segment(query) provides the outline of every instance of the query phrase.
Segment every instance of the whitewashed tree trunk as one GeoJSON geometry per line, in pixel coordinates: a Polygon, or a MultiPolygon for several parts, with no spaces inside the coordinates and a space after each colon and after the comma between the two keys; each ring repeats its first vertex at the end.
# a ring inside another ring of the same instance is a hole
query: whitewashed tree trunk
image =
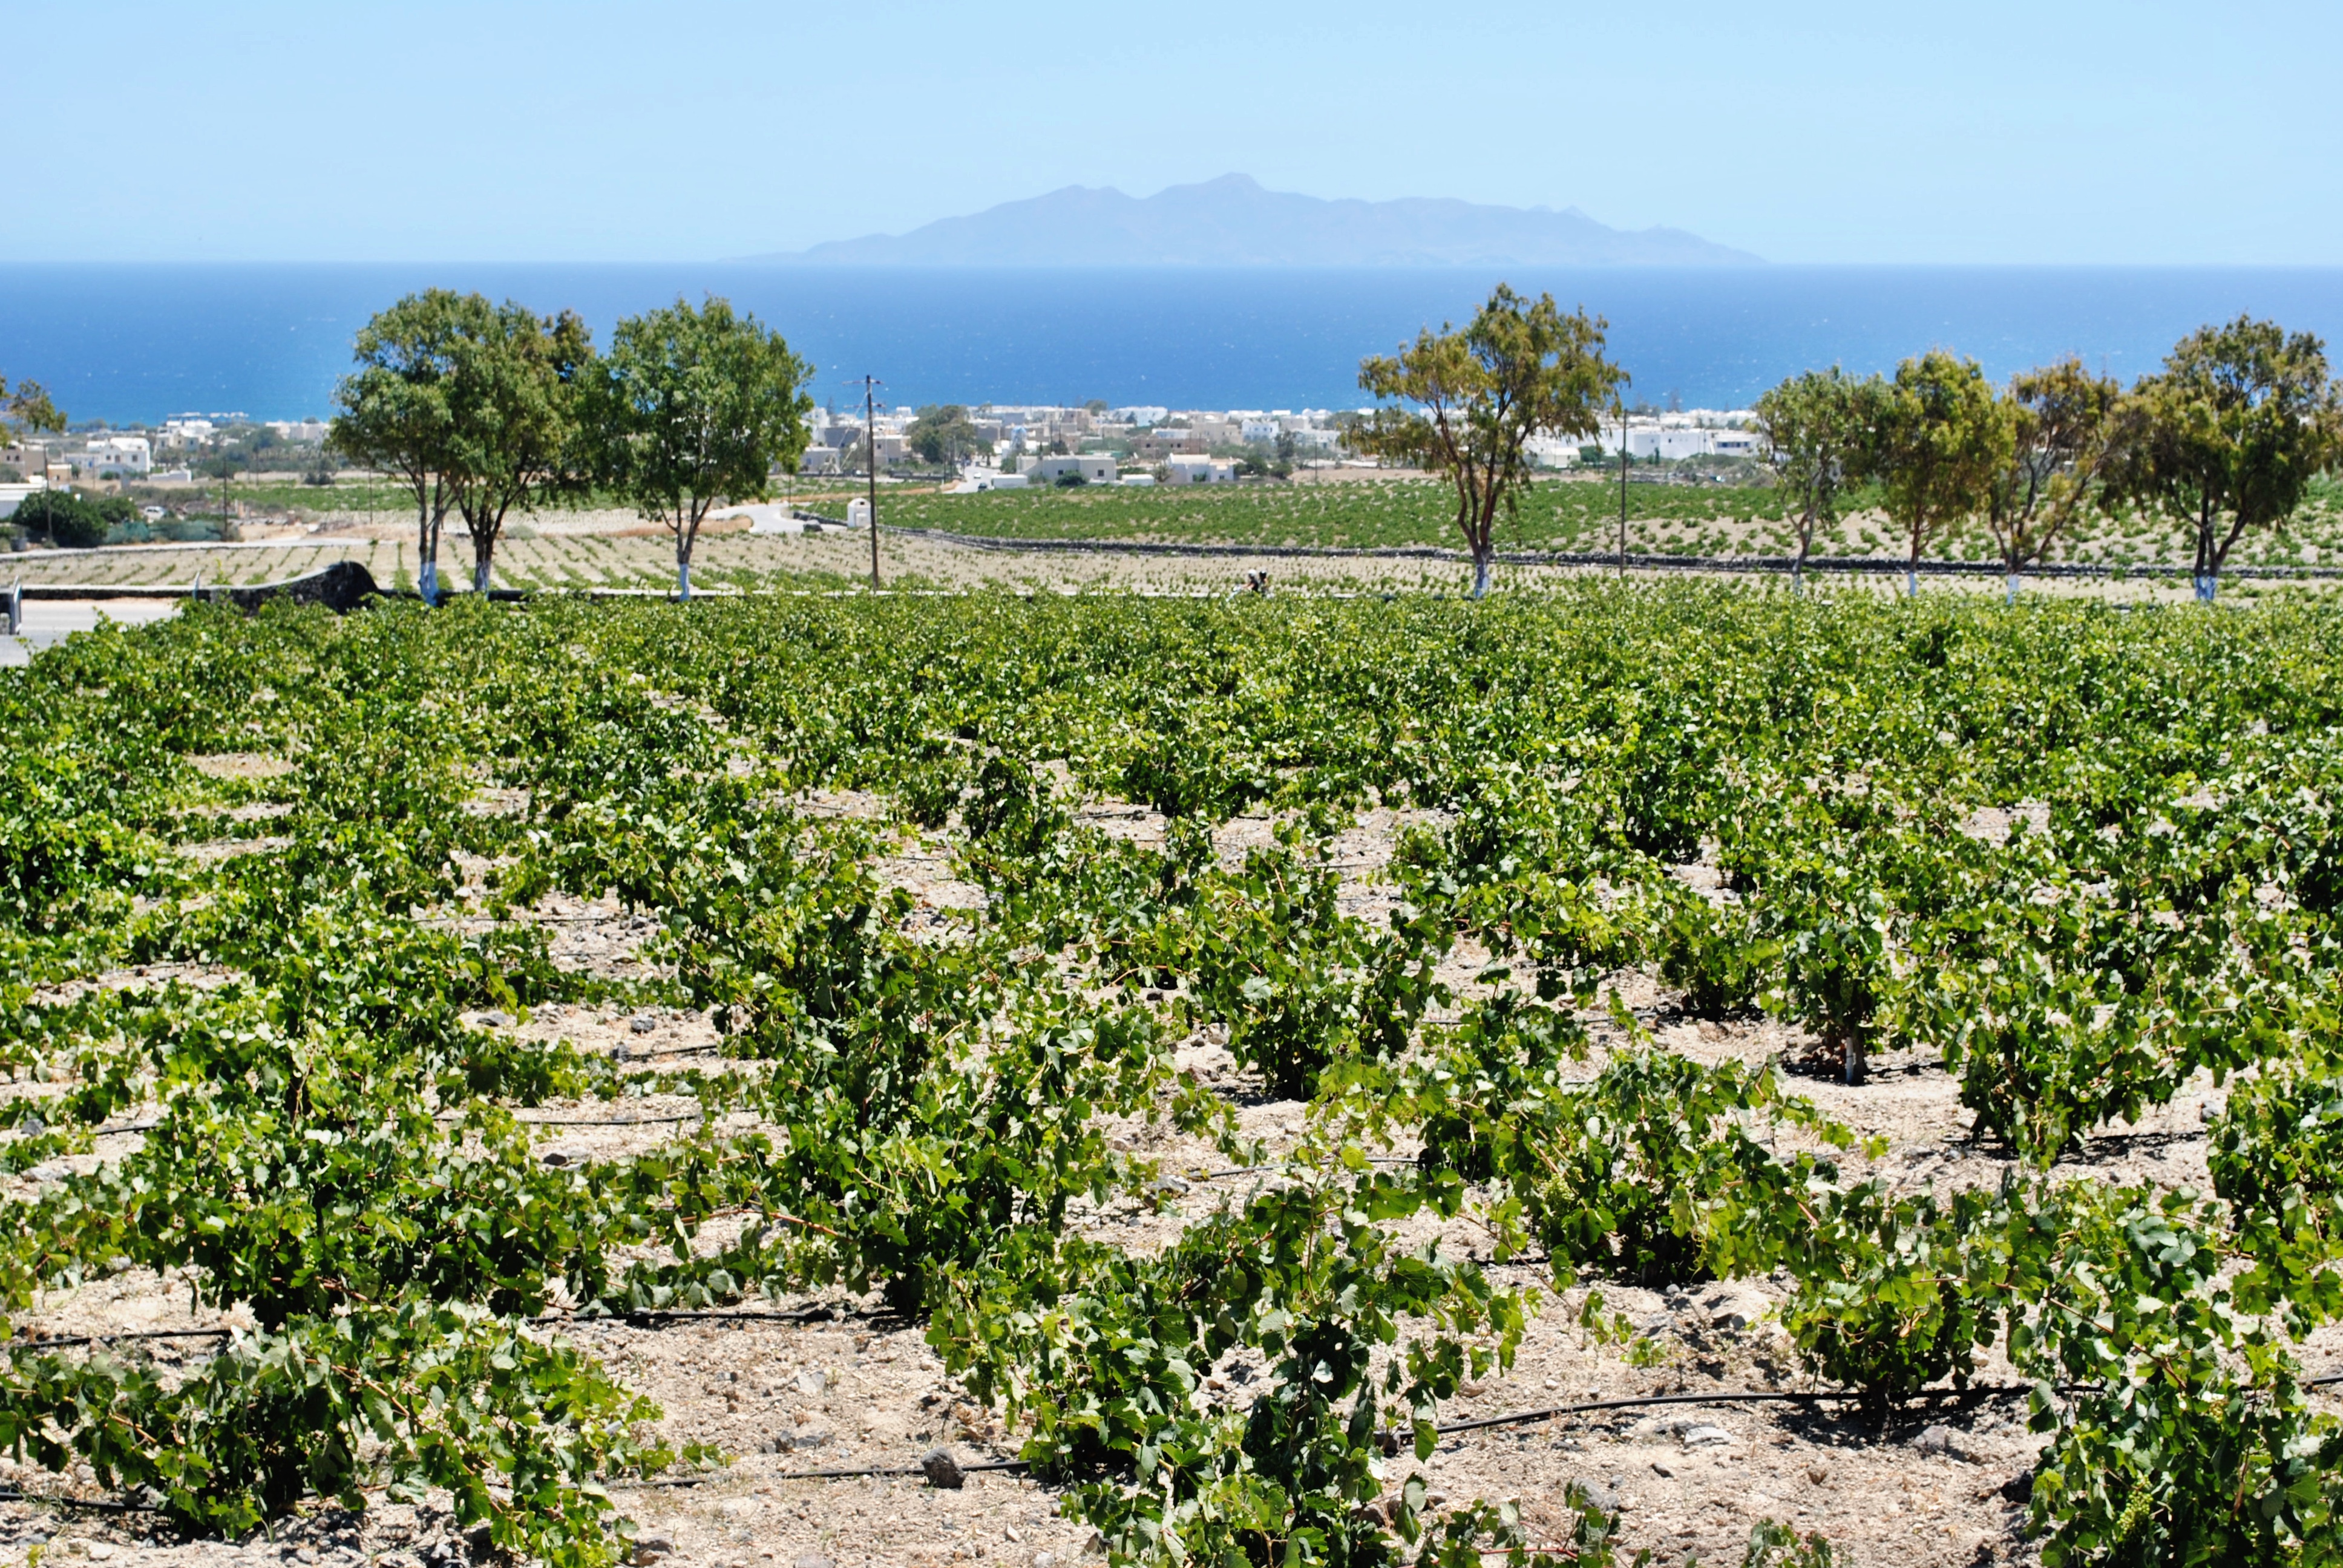
{"type": "Polygon", "coordinates": [[[1476,599],[1485,598],[1490,590],[1491,581],[1491,560],[1487,555],[1476,555],[1474,564],[1474,584],[1472,596],[1476,599]]]}

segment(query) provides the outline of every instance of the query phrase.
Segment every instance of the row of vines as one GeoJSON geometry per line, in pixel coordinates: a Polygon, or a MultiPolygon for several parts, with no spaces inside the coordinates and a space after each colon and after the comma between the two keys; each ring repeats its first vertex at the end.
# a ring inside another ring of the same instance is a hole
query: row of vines
{"type": "MultiPolygon", "coordinates": [[[[2343,1428],[2306,1386],[2301,1342],[2343,1312],[2343,1094],[2335,916],[2343,893],[2343,620],[2314,602],[2167,614],[2080,603],[1996,607],[1600,587],[1538,601],[880,600],[186,614],[165,626],[79,637],[0,684],[0,1050],[15,1079],[0,1167],[50,1171],[134,1121],[141,1139],[0,1201],[0,1445],[154,1505],[187,1532],[239,1534],[312,1499],[443,1496],[503,1554],[582,1566],[625,1550],[612,1483],[720,1458],[653,1441],[648,1404],[561,1337],[567,1318],[850,1290],[908,1317],[1125,1563],[1462,1566],[1525,1541],[1498,1503],[1431,1509],[1405,1465],[1430,1457],[1443,1402],[1512,1352],[1556,1292],[1614,1280],[1786,1279],[1782,1322],[1808,1375],[1883,1413],[2003,1352],[2028,1378],[2042,1450],[2028,1515],[2046,1563],[2297,1563],[2343,1552],[2343,1428]],[[1848,1081],[1882,1049],[1931,1050],[2011,1172],[1995,1190],[1901,1191],[1859,1173],[1863,1141],[1796,1093],[1783,1063],[1705,1065],[1660,1049],[1614,987],[1641,970],[1697,1016],[1780,1016],[1848,1081]],[[1203,1204],[1168,1250],[1121,1250],[1076,1222],[1112,1200],[1161,1201],[1161,1171],[1112,1130],[1158,1121],[1253,1162],[1228,1102],[1173,1060],[1202,1030],[1309,1116],[1302,1150],[1247,1196],[1203,1204]],[[246,1308],[255,1325],[185,1367],[43,1335],[56,1293],[130,1269],[169,1271],[209,1314],[246,1308]],[[2060,1160],[2207,1073],[2227,1086],[2207,1193],[2075,1179],[2060,1160]],[[528,1040],[494,1023],[555,1001],[682,1005],[713,1013],[721,1059],[682,1069],[528,1040]],[[548,1165],[533,1149],[533,1106],[694,1095],[703,1114],[648,1153],[548,1165]],[[554,962],[543,900],[611,893],[657,922],[646,979],[618,980],[554,962]],[[878,868],[897,823],[942,836],[984,900],[935,931],[878,868]],[[1345,913],[1332,844],[1370,804],[1408,808],[1386,918],[1345,913]],[[1417,1234],[1463,1217],[1554,1276],[1541,1293],[1417,1234]],[[1109,835],[1077,816],[1086,797],[1160,810],[1161,844],[1109,835]],[[193,855],[236,812],[265,817],[265,853],[193,855]],[[1272,816],[1274,842],[1230,858],[1211,829],[1239,812],[1272,816]],[[870,791],[891,821],[810,810],[810,789],[870,791]],[[1234,1353],[1267,1363],[1258,1385],[1210,1391],[1206,1374],[1234,1353]],[[1489,957],[1470,987],[1441,978],[1464,943],[1489,957]],[[198,769],[224,753],[281,759],[284,768],[198,769]]],[[[1570,1549],[1608,1562],[1619,1522],[1587,1503],[1570,1549]]]]}

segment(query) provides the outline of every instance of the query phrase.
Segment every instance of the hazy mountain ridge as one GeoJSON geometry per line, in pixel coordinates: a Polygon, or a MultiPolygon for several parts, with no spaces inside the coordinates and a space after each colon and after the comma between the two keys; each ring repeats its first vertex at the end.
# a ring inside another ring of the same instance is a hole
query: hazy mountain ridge
{"type": "Polygon", "coordinates": [[[1232,175],[1201,184],[1170,187],[1151,197],[1134,198],[1114,189],[1075,186],[929,224],[901,236],[872,236],[749,259],[760,262],[866,266],[1321,266],[1746,265],[1762,259],[1668,226],[1630,231],[1610,228],[1574,208],[1558,211],[1474,204],[1454,199],[1332,200],[1266,190],[1248,176],[1232,175]]]}

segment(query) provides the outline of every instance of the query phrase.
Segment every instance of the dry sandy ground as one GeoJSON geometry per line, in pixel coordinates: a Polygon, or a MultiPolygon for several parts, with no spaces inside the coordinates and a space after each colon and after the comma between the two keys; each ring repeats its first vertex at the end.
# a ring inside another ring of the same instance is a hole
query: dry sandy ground
{"type": "MultiPolygon", "coordinates": [[[[911,1477],[806,1478],[825,1467],[910,1466],[938,1443],[969,1462],[1013,1456],[1017,1441],[947,1378],[917,1328],[833,1293],[778,1302],[767,1316],[651,1323],[576,1323],[548,1328],[591,1351],[662,1408],[668,1437],[719,1445],[733,1462],[694,1485],[620,1489],[620,1503],[678,1567],[930,1568],[976,1562],[1050,1568],[1098,1558],[1089,1530],[1057,1516],[1053,1493],[1010,1473],[979,1473],[955,1492],[911,1477]]],[[[1753,1521],[1767,1516],[1828,1534],[1845,1563],[1891,1568],[2029,1562],[2016,1486],[2036,1448],[2016,1400],[1987,1396],[1918,1406],[1882,1427],[1832,1403],[1685,1404],[1564,1416],[1448,1437],[1423,1472],[1439,1499],[1517,1499],[1534,1536],[1555,1541],[1567,1530],[1566,1487],[1589,1484],[1624,1509],[1627,1541],[1665,1563],[1737,1561],[1753,1521]]],[[[1656,1363],[1639,1365],[1574,1327],[1577,1293],[1547,1302],[1510,1372],[1469,1387],[1443,1415],[1450,1421],[1634,1395],[1805,1387],[1768,1312],[1780,1283],[1760,1279],[1668,1292],[1606,1287],[1606,1299],[1658,1343],[1656,1363]]],[[[439,1568],[466,1555],[442,1512],[386,1506],[357,1519],[327,1507],[241,1543],[174,1542],[142,1532],[140,1519],[0,1503],[0,1566],[31,1545],[124,1563],[378,1563],[388,1568],[439,1568]]],[[[2004,1166],[1992,1150],[1968,1141],[1952,1081],[1930,1060],[1889,1050],[1860,1089],[1817,1078],[1800,1085],[1831,1116],[1889,1141],[1884,1160],[1851,1166],[1905,1185],[1993,1185],[2004,1166]]],[[[2220,1096],[2199,1082],[2140,1123],[2096,1137],[2066,1173],[2177,1186],[2205,1183],[2205,1119],[2220,1096]]],[[[549,1007],[521,1021],[485,1014],[480,1021],[643,1061],[710,1062],[718,1039],[707,1018],[687,1011],[549,1007]]],[[[1207,1147],[1166,1135],[1147,1141],[1186,1188],[1165,1207],[1131,1205],[1075,1217],[1089,1232],[1148,1251],[1263,1176],[1213,1176],[1222,1161],[1207,1147]]],[[[136,1271],[45,1299],[26,1320],[55,1333],[204,1324],[182,1282],[136,1271]]],[[[653,1146],[689,1102],[646,1099],[532,1110],[548,1161],[604,1158],[653,1146]]],[[[1684,1020],[1646,976],[1623,973],[1614,981],[1662,1044],[1704,1059],[1796,1057],[1807,1042],[1770,1020],[1728,1024],[1684,1020]]],[[[556,930],[559,961],[609,975],[639,974],[649,921],[602,902],[553,900],[538,911],[556,930]]],[[[1186,1045],[1182,1059],[1230,1100],[1273,1162],[1305,1136],[1306,1106],[1264,1100],[1209,1035],[1186,1045]]],[[[880,867],[918,899],[912,927],[943,937],[978,890],[951,879],[946,843],[906,834],[880,867]]],[[[1390,898],[1375,879],[1408,817],[1377,810],[1334,845],[1349,910],[1372,919],[1390,898]]],[[[1091,801],[1083,819],[1143,841],[1161,837],[1161,819],[1128,802],[1091,801]]],[[[246,808],[225,823],[210,854],[257,851],[267,809],[246,808]]],[[[132,1130],[102,1139],[98,1152],[8,1182],[15,1194],[135,1146],[132,1130]]],[[[1219,834],[1225,859],[1270,837],[1267,819],[1238,819],[1219,834]]],[[[841,792],[805,802],[827,813],[871,816],[881,802],[841,792]]],[[[267,759],[217,758],[205,771],[249,778],[283,766],[267,759]]],[[[0,1481],[55,1493],[59,1478],[0,1462],[0,1481]]],[[[2320,1341],[2305,1356],[2314,1372],[2343,1369],[2343,1343],[2320,1341]]],[[[1443,975],[1463,990],[1481,956],[1460,952],[1443,975]]],[[[1511,1265],[1499,1279],[1544,1288],[1541,1268],[1511,1265]]],[[[1589,1018],[1599,1052],[1619,1043],[1608,1020],[1589,1018]]],[[[1469,1224],[1442,1232],[1450,1246],[1483,1245],[1469,1224]]],[[[1405,1455],[1386,1466],[1393,1491],[1417,1467],[1405,1455]]],[[[166,978],[156,970],[106,977],[126,986],[166,978]]],[[[1984,1385],[2014,1381],[1997,1359],[1981,1372],[1984,1385]]],[[[1218,1388],[1242,1399],[1242,1378],[1225,1367],[1218,1388]]]]}

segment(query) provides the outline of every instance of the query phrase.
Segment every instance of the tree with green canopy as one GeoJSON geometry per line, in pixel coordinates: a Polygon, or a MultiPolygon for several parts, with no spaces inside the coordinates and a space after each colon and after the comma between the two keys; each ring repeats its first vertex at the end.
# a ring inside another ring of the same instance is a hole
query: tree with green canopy
{"type": "Polygon", "coordinates": [[[906,432],[907,444],[924,461],[934,465],[955,466],[975,452],[980,444],[977,431],[963,405],[921,406],[906,432]]]}
{"type": "Polygon", "coordinates": [[[108,529],[108,520],[92,501],[60,489],[42,489],[34,492],[18,504],[11,520],[17,526],[47,538],[55,547],[65,548],[90,548],[104,544],[108,529]]]}
{"type": "Polygon", "coordinates": [[[1835,366],[1827,371],[1811,371],[1788,378],[1759,397],[1755,409],[1765,445],[1765,461],[1789,496],[1785,514],[1798,540],[1793,566],[1793,588],[1800,588],[1817,527],[1836,522],[1843,494],[1864,477],[1887,391],[1878,376],[1855,379],[1835,366]]]}
{"type": "Polygon", "coordinates": [[[581,491],[591,478],[579,408],[594,360],[589,331],[573,312],[543,318],[516,302],[491,308],[479,296],[471,296],[453,342],[452,374],[447,384],[448,431],[445,460],[449,492],[474,547],[474,590],[488,591],[495,549],[511,508],[530,509],[556,497],[581,491]]]}
{"type": "Polygon", "coordinates": [[[389,473],[402,483],[417,503],[418,529],[417,582],[427,605],[437,598],[437,553],[444,518],[455,498],[450,481],[455,434],[450,392],[468,321],[476,323],[485,301],[442,288],[405,297],[371,318],[354,341],[355,373],[342,378],[334,395],[337,410],[327,438],[334,448],[355,462],[389,473]]]}
{"type": "Polygon", "coordinates": [[[781,336],[712,296],[697,311],[686,302],[620,321],[593,383],[591,427],[601,479],[675,535],[679,596],[689,599],[690,562],[699,528],[717,501],[762,498],[777,467],[793,471],[808,442],[811,399],[801,391],[810,368],[790,352],[781,336]]]}
{"type": "Polygon", "coordinates": [[[1988,483],[1983,515],[2004,561],[2007,598],[2014,603],[2025,567],[2043,559],[2058,535],[2088,507],[2108,505],[2112,493],[2105,483],[2117,448],[2113,438],[2122,391],[2114,380],[2092,375],[2075,356],[2014,377],[1998,407],[2009,432],[2008,457],[1988,483]]]}
{"type": "Polygon", "coordinates": [[[1946,527],[1984,508],[1992,480],[2009,462],[2013,434],[1978,364],[1939,349],[1902,362],[1880,405],[1868,463],[1880,483],[1887,516],[1908,538],[1907,595],[1916,596],[1916,568],[1926,543],[1946,527]]]}
{"type": "Polygon", "coordinates": [[[0,377],[0,424],[7,427],[12,437],[25,431],[62,433],[67,423],[65,414],[56,407],[40,382],[21,379],[12,390],[5,377],[0,377]]]}
{"type": "Polygon", "coordinates": [[[1397,406],[1380,407],[1349,437],[1352,449],[1447,477],[1457,490],[1457,524],[1473,557],[1475,598],[1488,592],[1498,513],[1516,514],[1519,494],[1533,485],[1527,443],[1534,435],[1584,436],[1597,432],[1601,413],[1614,403],[1627,375],[1603,357],[1607,322],[1580,310],[1564,317],[1549,294],[1530,301],[1502,283],[1461,332],[1444,323],[1439,335],[1425,329],[1395,357],[1372,357],[1361,362],[1361,387],[1397,406]]]}
{"type": "Polygon", "coordinates": [[[2288,334],[2279,325],[2242,316],[2228,325],[2201,328],[2174,347],[2159,372],[2142,378],[2125,405],[2114,483],[2122,497],[2179,515],[2193,532],[2196,597],[2211,603],[2230,550],[2249,528],[2281,528],[2300,503],[2310,482],[2343,456],[2343,415],[2320,338],[2308,333],[2288,334]]]}

